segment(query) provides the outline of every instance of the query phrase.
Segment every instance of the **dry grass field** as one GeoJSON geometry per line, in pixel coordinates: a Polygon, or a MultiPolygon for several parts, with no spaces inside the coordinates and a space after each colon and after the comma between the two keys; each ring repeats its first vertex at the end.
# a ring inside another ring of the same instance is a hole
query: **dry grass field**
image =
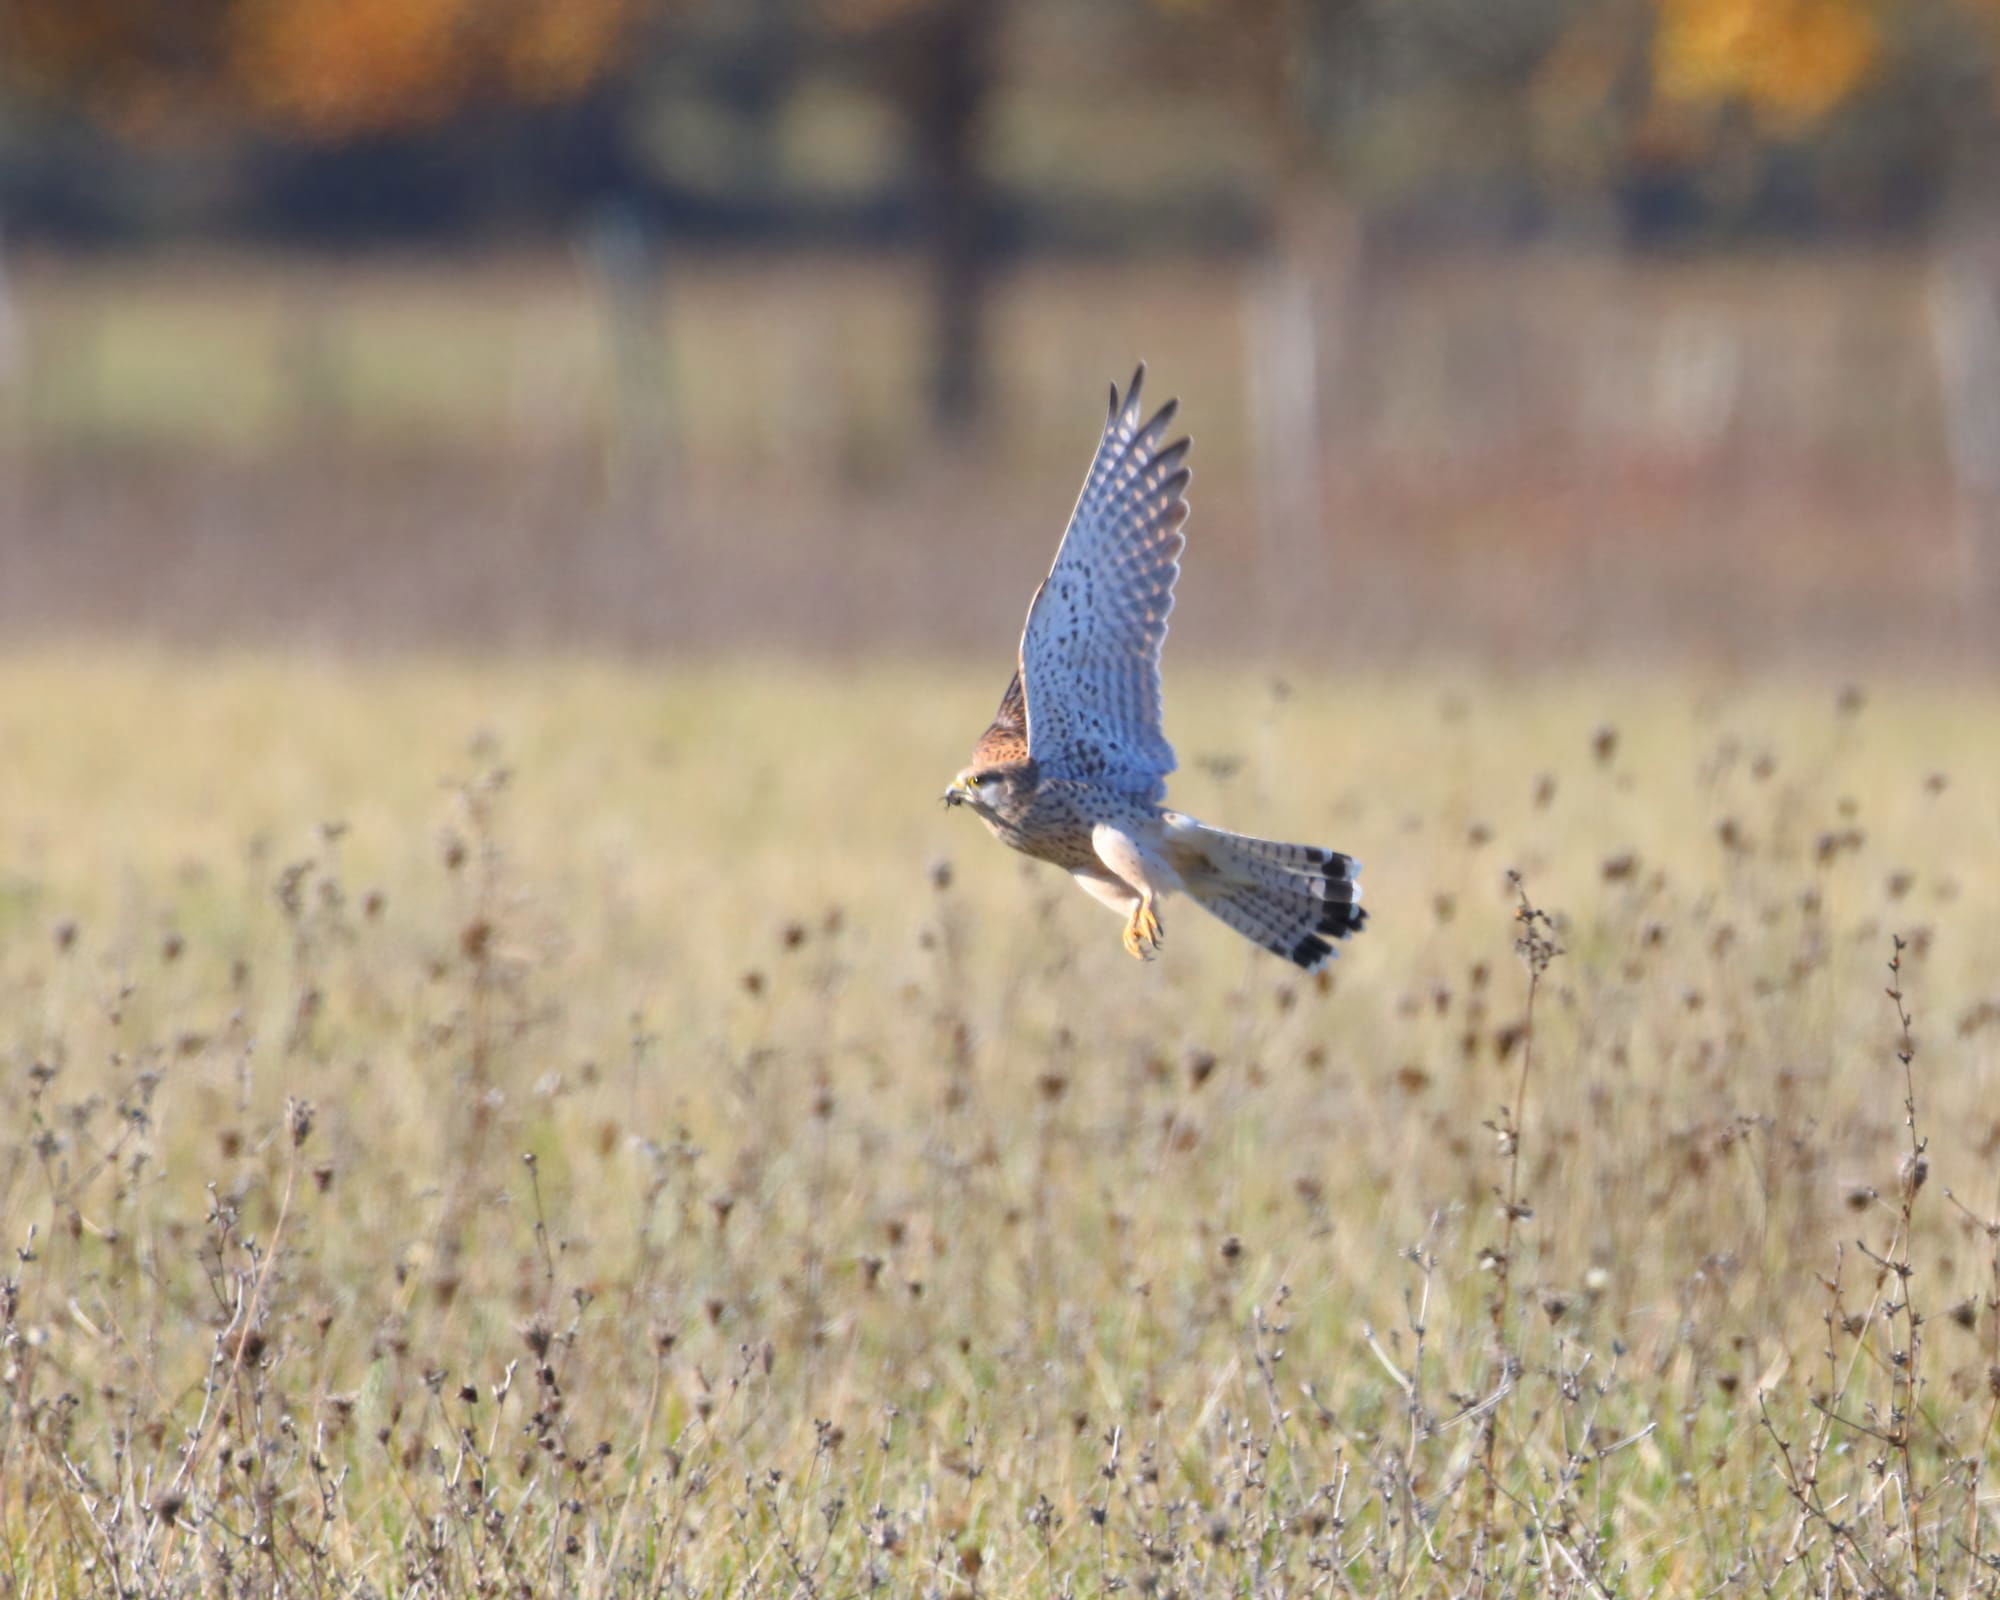
{"type": "Polygon", "coordinates": [[[86,650],[47,644],[0,660],[0,1583],[7,1594],[668,1595],[1967,1594],[2000,1588],[1992,1473],[2000,1392],[2000,989],[1995,691],[1943,678],[1743,680],[1678,671],[1513,679],[1413,670],[1272,681],[1168,663],[1180,806],[1232,826],[1337,845],[1362,857],[1375,920],[1325,984],[1306,980],[1178,904],[1161,962],[1133,965],[1102,909],[935,804],[1000,685],[995,671],[608,664],[560,657],[481,665],[86,650]]]}

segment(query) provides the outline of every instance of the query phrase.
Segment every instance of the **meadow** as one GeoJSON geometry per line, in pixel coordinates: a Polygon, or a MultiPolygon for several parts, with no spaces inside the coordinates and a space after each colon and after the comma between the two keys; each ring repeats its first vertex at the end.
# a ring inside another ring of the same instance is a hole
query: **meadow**
{"type": "Polygon", "coordinates": [[[838,663],[182,653],[48,642],[0,658],[0,1581],[13,1594],[607,1595],[1977,1594],[2000,1588],[1992,1461],[2000,1392],[2000,1003],[1995,690],[1949,672],[1767,675],[1625,666],[1525,676],[1416,665],[1271,676],[1169,661],[1177,805],[1227,826],[1337,846],[1361,857],[1374,921],[1325,980],[1308,980],[1175,902],[1161,961],[1133,964],[1103,910],[935,803],[1000,688],[997,666],[838,663]]]}

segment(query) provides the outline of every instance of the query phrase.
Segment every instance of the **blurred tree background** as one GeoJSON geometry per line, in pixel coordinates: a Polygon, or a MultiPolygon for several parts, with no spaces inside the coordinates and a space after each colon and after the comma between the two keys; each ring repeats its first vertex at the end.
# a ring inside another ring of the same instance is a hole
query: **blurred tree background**
{"type": "Polygon", "coordinates": [[[934,190],[968,179],[996,246],[1096,249],[1162,242],[1232,249],[1264,234],[1301,168],[1322,175],[1354,205],[1399,228],[1466,235],[1609,228],[1641,242],[1921,227],[1934,219],[1992,133],[2000,7],[1989,0],[841,0],[190,0],[5,0],[0,6],[0,202],[19,233],[103,243],[217,230],[252,239],[360,241],[559,230],[596,205],[617,203],[678,238],[900,240],[954,226],[934,190]]]}
{"type": "Polygon", "coordinates": [[[787,0],[17,0],[0,0],[0,215],[14,237],[111,246],[200,234],[295,245],[484,240],[558,234],[607,215],[674,242],[926,244],[935,255],[942,418],[967,420],[981,399],[978,302],[988,259],[1022,251],[1240,250],[1284,233],[1294,209],[1332,201],[1395,237],[1588,236],[1650,246],[1780,237],[1901,234],[1929,227],[1987,184],[2000,45],[2000,7],[1989,0],[787,0]]]}
{"type": "MultiPolygon", "coordinates": [[[[1980,566],[2000,500],[2000,206],[2000,4],[1988,0],[347,0],[0,0],[0,368],[5,368],[6,260],[45,262],[39,387],[18,416],[66,416],[85,374],[113,363],[118,337],[61,315],[77,263],[158,261],[189,249],[302,264],[429,258],[471,263],[569,254],[598,288],[625,463],[672,430],[691,449],[700,363],[660,342],[663,301],[689,344],[701,338],[701,264],[726,260],[737,301],[754,262],[790,264],[767,298],[780,322],[858,259],[904,263],[921,313],[918,432],[993,442],[996,405],[1023,383],[994,352],[1001,287],[1029,264],[1238,272],[1226,294],[1188,293],[1189,315],[1241,325],[1242,361],[1220,459],[1258,486],[1248,518],[1264,556],[1310,562],[1335,515],[1396,525],[1413,459],[1426,494],[1499,468],[1544,517],[1550,461],[1680,472],[1698,456],[1718,494],[1736,494],[1746,453],[1804,475],[1889,459],[1960,566],[1980,566]],[[1756,291],[1716,268],[1783,258],[1756,291]],[[1644,410],[1644,448],[1597,446],[1644,410]]],[[[832,348],[839,336],[882,349],[853,299],[802,315],[779,370],[754,375],[810,452],[818,426],[773,393],[812,383],[844,418],[823,467],[848,490],[882,491],[897,423],[866,419],[875,374],[832,348]]],[[[291,290],[275,347],[288,409],[316,429],[357,413],[367,355],[332,350],[337,295],[291,290]]],[[[665,493],[628,477],[612,498],[665,493]]]]}

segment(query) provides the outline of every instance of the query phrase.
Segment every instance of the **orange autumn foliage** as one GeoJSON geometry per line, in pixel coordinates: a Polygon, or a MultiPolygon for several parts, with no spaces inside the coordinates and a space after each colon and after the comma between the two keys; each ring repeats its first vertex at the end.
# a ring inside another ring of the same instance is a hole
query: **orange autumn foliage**
{"type": "Polygon", "coordinates": [[[229,71],[251,106],[268,119],[323,138],[430,122],[457,106],[465,91],[470,63],[461,39],[467,25],[468,0],[262,0],[239,9],[229,51],[229,71]]]}
{"type": "Polygon", "coordinates": [[[435,123],[482,96],[552,102],[581,94],[613,65],[649,0],[179,0],[171,27],[147,0],[0,0],[0,36],[6,42],[9,71],[47,92],[76,99],[107,124],[129,130],[249,119],[286,132],[329,141],[435,123]]]}
{"type": "Polygon", "coordinates": [[[1730,101],[1742,103],[1776,124],[1796,127],[1816,122],[1865,83],[1880,61],[1882,40],[1874,11],[1868,0],[1660,0],[1653,44],[1653,77],[1662,98],[1683,101],[1730,101]]]}

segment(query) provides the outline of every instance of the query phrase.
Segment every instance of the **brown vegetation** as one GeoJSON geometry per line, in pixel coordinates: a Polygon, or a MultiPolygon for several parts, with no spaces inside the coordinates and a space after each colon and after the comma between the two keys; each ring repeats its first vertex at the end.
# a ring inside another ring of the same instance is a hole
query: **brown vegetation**
{"type": "Polygon", "coordinates": [[[1991,745],[1961,742],[1988,699],[1910,684],[1835,695],[1602,679],[1567,685],[1175,681],[1181,803],[1363,850],[1378,914],[1326,982],[1305,981],[1180,907],[1159,964],[1134,966],[1106,917],[925,804],[991,697],[987,676],[630,673],[574,666],[360,671],[43,654],[0,667],[9,784],[0,790],[0,1207],[11,1253],[0,1294],[0,1552],[26,1592],[539,1594],[1154,1593],[1988,1593],[1996,1536],[1986,1484],[2000,1348],[1992,1067],[1991,745]]]}

